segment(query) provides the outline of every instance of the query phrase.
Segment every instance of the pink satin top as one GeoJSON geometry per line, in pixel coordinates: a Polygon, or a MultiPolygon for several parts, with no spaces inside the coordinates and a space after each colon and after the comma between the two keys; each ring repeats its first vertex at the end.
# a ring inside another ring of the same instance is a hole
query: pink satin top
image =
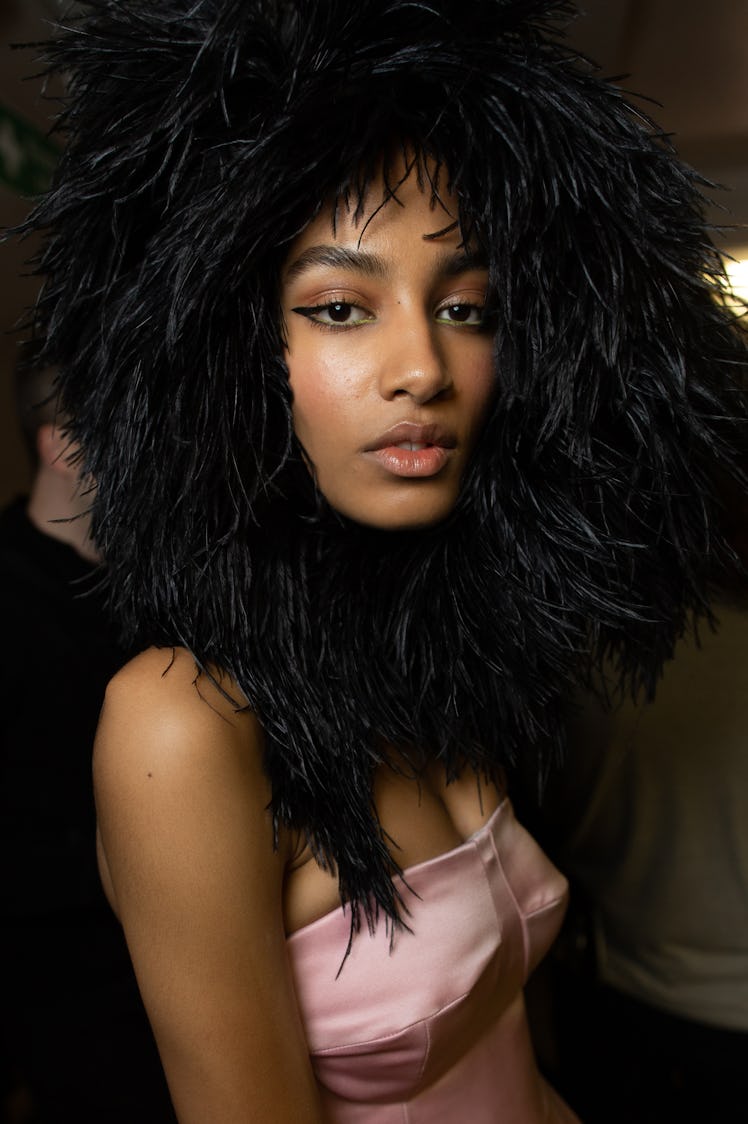
{"type": "Polygon", "coordinates": [[[338,975],[349,936],[349,915],[339,908],[289,936],[288,949],[312,1062],[329,1124],[570,1124],[578,1119],[538,1074],[527,1025],[522,990],[528,974],[548,949],[558,930],[566,904],[567,883],[516,819],[507,798],[478,832],[453,850],[407,869],[402,891],[410,913],[406,920],[412,932],[396,931],[393,949],[383,923],[372,936],[365,930],[355,937],[350,954],[338,975]]]}

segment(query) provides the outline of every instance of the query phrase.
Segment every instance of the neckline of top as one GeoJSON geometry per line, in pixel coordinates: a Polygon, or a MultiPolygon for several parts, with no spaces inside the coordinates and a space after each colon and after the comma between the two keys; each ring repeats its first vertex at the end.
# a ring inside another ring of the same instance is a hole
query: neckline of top
{"type": "MultiPolygon", "coordinates": [[[[509,798],[505,795],[499,802],[484,823],[455,847],[405,868],[397,878],[407,884],[409,879],[415,874],[425,869],[450,860],[461,852],[474,845],[481,837],[490,832],[502,812],[509,804],[509,798]]],[[[288,934],[286,938],[287,942],[292,941],[331,920],[345,913],[345,907],[341,904],[312,921],[288,934]]]]}

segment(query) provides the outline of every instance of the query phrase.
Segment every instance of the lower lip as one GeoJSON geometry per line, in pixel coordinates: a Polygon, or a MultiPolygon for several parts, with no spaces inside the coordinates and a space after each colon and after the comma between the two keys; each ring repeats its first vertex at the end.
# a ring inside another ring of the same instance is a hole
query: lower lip
{"type": "Polygon", "coordinates": [[[450,455],[450,450],[442,446],[435,445],[416,450],[407,450],[394,445],[371,451],[368,455],[375,459],[380,466],[393,475],[414,478],[427,478],[437,474],[445,467],[450,455]]]}

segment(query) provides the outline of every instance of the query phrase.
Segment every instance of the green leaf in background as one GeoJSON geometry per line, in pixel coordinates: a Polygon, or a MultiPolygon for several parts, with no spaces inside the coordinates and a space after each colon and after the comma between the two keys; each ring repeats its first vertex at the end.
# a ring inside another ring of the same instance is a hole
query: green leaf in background
{"type": "Polygon", "coordinates": [[[15,192],[25,197],[37,196],[48,188],[51,176],[60,154],[58,150],[41,131],[6,106],[0,104],[0,182],[15,192]]]}

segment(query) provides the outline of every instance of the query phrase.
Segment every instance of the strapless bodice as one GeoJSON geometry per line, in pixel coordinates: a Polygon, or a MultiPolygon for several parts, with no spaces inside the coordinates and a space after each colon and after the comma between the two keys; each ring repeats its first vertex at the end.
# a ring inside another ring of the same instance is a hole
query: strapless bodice
{"type": "Polygon", "coordinates": [[[522,991],[527,976],[555,938],[565,907],[567,884],[515,818],[510,802],[505,799],[477,833],[453,850],[407,869],[400,880],[409,930],[397,929],[392,942],[384,922],[371,935],[365,929],[354,938],[349,957],[342,963],[349,938],[349,916],[341,907],[288,937],[288,950],[311,1057],[330,1124],[535,1124],[576,1119],[538,1075],[527,1028],[522,991]]]}

